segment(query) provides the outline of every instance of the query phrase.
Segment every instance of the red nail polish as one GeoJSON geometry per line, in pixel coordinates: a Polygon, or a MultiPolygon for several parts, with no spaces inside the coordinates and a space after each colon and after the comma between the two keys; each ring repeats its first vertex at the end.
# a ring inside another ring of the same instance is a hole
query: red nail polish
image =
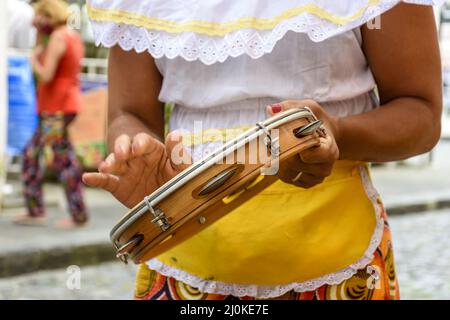
{"type": "Polygon", "coordinates": [[[271,105],[271,109],[273,113],[279,113],[282,109],[282,108],[281,104],[273,104],[275,105],[271,105]]]}

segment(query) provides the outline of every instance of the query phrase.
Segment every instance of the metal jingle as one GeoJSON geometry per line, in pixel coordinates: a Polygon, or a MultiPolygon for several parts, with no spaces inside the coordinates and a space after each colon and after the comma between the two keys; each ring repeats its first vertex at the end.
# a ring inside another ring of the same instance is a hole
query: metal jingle
{"type": "Polygon", "coordinates": [[[215,191],[225,184],[228,181],[237,173],[240,167],[238,166],[233,166],[235,167],[228,168],[223,171],[215,176],[206,183],[198,193],[199,196],[204,196],[209,194],[215,191]]]}
{"type": "Polygon", "coordinates": [[[144,237],[141,233],[137,235],[133,236],[130,240],[119,248],[117,249],[116,254],[116,258],[120,259],[122,262],[127,263],[128,261],[127,257],[130,252],[137,246],[141,243],[144,238],[144,237]]]}
{"type": "Polygon", "coordinates": [[[322,121],[320,120],[316,120],[306,125],[301,127],[294,130],[294,135],[298,138],[300,138],[309,135],[313,133],[323,125],[322,121]]]}

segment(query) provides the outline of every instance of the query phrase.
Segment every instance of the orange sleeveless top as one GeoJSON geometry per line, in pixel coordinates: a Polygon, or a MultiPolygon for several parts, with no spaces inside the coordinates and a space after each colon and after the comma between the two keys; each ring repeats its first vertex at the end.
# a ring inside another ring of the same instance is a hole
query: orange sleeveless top
{"type": "MultiPolygon", "coordinates": [[[[66,42],[67,48],[59,63],[53,80],[47,83],[39,82],[37,89],[37,97],[38,113],[55,113],[59,112],[68,113],[77,113],[80,107],[81,101],[79,74],[81,66],[81,61],[84,55],[84,46],[80,36],[75,32],[68,29],[64,29],[64,37],[66,42]]],[[[44,50],[43,61],[45,64],[46,53],[44,50]]]]}

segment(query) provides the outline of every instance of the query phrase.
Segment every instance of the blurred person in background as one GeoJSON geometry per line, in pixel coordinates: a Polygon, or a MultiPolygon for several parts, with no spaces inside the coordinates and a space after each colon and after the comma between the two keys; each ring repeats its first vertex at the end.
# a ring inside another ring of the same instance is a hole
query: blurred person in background
{"type": "Polygon", "coordinates": [[[21,49],[30,49],[34,46],[35,40],[35,31],[32,25],[33,18],[34,14],[33,8],[25,1],[21,0],[7,0],[7,6],[9,21],[9,32],[8,37],[9,39],[8,44],[10,48],[21,49]]]}
{"type": "Polygon", "coordinates": [[[34,4],[35,13],[33,24],[38,31],[37,44],[31,58],[31,64],[38,80],[37,89],[37,100],[39,119],[39,125],[34,135],[25,148],[23,156],[23,165],[24,195],[28,212],[15,218],[15,222],[21,224],[41,224],[46,220],[42,192],[43,172],[39,164],[39,158],[45,146],[51,147],[53,154],[52,166],[59,179],[64,186],[71,217],[58,221],[56,226],[66,228],[80,226],[87,222],[88,217],[82,193],[81,169],[68,135],[68,126],[75,118],[80,106],[80,86],[78,77],[84,52],[83,43],[78,33],[68,28],[67,23],[69,13],[67,4],[61,0],[41,0],[34,4]]]}

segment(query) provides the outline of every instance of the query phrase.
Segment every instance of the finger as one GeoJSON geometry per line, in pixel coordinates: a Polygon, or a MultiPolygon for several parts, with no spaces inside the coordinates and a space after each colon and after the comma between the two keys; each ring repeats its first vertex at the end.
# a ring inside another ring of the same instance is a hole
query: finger
{"type": "Polygon", "coordinates": [[[188,151],[184,146],[182,142],[183,138],[181,132],[175,131],[168,134],[166,141],[166,146],[167,154],[169,157],[172,168],[177,172],[181,172],[192,164],[192,158],[188,151]]]}
{"type": "Polygon", "coordinates": [[[102,173],[118,175],[123,175],[127,172],[129,168],[127,162],[121,161],[117,161],[114,153],[111,153],[99,166],[99,172],[102,173]]]}
{"type": "Polygon", "coordinates": [[[91,187],[104,189],[105,190],[112,193],[116,191],[119,185],[119,178],[113,175],[101,173],[85,173],[82,177],[82,181],[87,185],[91,187]]]}
{"type": "MultiPolygon", "coordinates": [[[[163,143],[146,133],[141,133],[136,135],[133,139],[132,146],[133,162],[136,164],[144,164],[150,168],[158,168],[163,159],[165,155],[165,147],[163,143]]],[[[141,173],[136,171],[140,166],[135,164],[133,167],[135,173],[139,174],[141,173]]]]}
{"type": "MultiPolygon", "coordinates": [[[[288,166],[293,169],[299,169],[297,168],[303,164],[304,164],[300,156],[300,151],[297,151],[297,153],[294,153],[283,159],[282,160],[280,164],[282,166],[288,166]]],[[[320,138],[319,138],[312,135],[310,136],[306,136],[301,139],[305,142],[301,142],[302,148],[299,150],[305,150],[314,149],[318,148],[321,144],[320,138]]]]}
{"type": "Polygon", "coordinates": [[[116,157],[115,157],[117,161],[126,161],[130,158],[131,150],[131,138],[127,135],[123,134],[118,137],[115,141],[114,146],[114,152],[116,157]]]}
{"type": "Polygon", "coordinates": [[[290,170],[286,170],[284,171],[279,173],[278,177],[284,182],[290,184],[300,187],[304,188],[308,188],[320,183],[324,181],[325,177],[321,176],[317,176],[309,173],[290,170]]]}
{"type": "Polygon", "coordinates": [[[293,179],[298,175],[300,171],[296,171],[284,168],[280,168],[280,169],[277,174],[279,179],[286,183],[292,184],[293,181],[291,180],[293,179]]]}
{"type": "Polygon", "coordinates": [[[150,154],[156,152],[159,146],[162,146],[162,143],[146,133],[139,133],[133,138],[132,145],[132,153],[134,157],[137,157],[150,154]]]}
{"type": "Polygon", "coordinates": [[[297,172],[302,172],[325,177],[330,175],[332,170],[333,164],[328,162],[324,163],[306,163],[302,161],[299,155],[297,155],[287,160],[283,163],[283,167],[286,167],[288,171],[297,172]]]}

